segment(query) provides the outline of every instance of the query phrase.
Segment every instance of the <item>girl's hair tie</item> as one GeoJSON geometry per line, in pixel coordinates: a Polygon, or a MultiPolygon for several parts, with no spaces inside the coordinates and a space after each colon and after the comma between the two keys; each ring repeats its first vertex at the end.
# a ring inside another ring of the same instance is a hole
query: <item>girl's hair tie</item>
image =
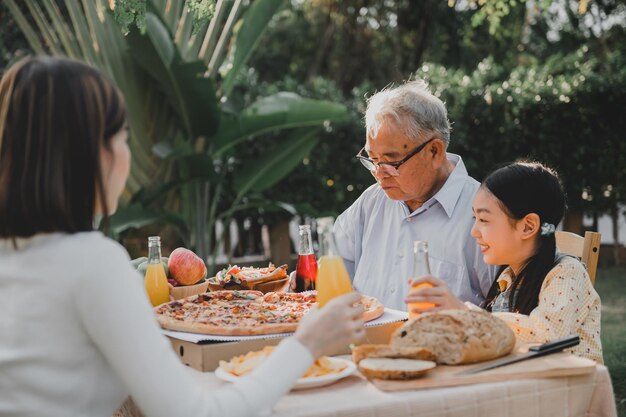
{"type": "Polygon", "coordinates": [[[541,236],[548,236],[554,234],[555,230],[555,226],[554,225],[550,223],[544,222],[541,226],[541,236]]]}

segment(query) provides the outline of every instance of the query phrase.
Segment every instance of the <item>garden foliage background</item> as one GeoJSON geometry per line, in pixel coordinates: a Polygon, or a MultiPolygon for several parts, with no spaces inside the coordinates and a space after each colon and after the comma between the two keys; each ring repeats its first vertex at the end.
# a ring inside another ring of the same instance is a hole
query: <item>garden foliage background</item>
{"type": "MultiPolygon", "coordinates": [[[[125,44],[115,37],[101,38],[104,59],[92,59],[119,81],[120,76],[105,60],[112,38],[135,56],[140,79],[146,71],[158,81],[134,88],[153,94],[136,101],[130,123],[139,144],[134,150],[134,169],[125,198],[129,205],[112,220],[114,236],[123,240],[140,227],[174,230],[174,239],[199,251],[208,261],[223,237],[216,223],[232,220],[251,233],[235,246],[234,255],[260,251],[260,224],[276,225],[297,214],[305,218],[339,214],[373,181],[353,157],[365,141],[362,119],[366,98],[378,89],[416,77],[425,78],[448,106],[453,128],[450,150],[462,155],[472,176],[480,180],[497,165],[520,158],[533,158],[551,164],[560,172],[568,194],[570,211],[564,228],[583,233],[582,214],[620,216],[619,208],[626,198],[626,120],[622,115],[626,106],[626,5],[617,0],[494,0],[486,1],[318,0],[312,1],[110,0],[108,5],[118,4],[105,20],[127,34],[125,44]],[[164,46],[154,42],[155,24],[163,26],[171,39],[161,40],[173,48],[180,65],[193,65],[208,98],[182,91],[189,105],[181,111],[177,102],[148,116],[136,114],[171,87],[150,71],[153,57],[143,51],[150,46],[156,54],[164,46]],[[228,122],[243,123],[246,112],[280,112],[285,120],[244,128],[234,140],[228,122]],[[225,37],[222,51],[213,40],[214,54],[190,53],[179,37],[197,45],[210,32],[209,21],[217,21],[215,33],[225,37]],[[299,115],[284,115],[284,109],[293,107],[286,92],[325,103],[327,107],[303,108],[299,115]],[[165,113],[164,123],[184,128],[162,128],[158,116],[165,113]],[[255,39],[245,44],[246,28],[255,39]],[[266,178],[251,178],[265,168],[266,178]],[[290,117],[300,118],[294,124],[284,121],[290,117]]],[[[33,49],[33,39],[26,40],[15,14],[21,9],[23,20],[31,22],[41,50],[67,54],[62,31],[50,11],[67,20],[67,38],[77,26],[68,0],[8,1],[1,5],[0,68],[33,49]],[[38,23],[49,21],[52,29],[37,31],[38,23]]],[[[81,2],[74,14],[98,5],[107,10],[107,1],[81,2]]],[[[117,82],[128,91],[133,82],[132,78],[117,82]]],[[[83,47],[76,56],[89,58],[83,47]]],[[[126,91],[127,96],[141,93],[126,91]]]]}

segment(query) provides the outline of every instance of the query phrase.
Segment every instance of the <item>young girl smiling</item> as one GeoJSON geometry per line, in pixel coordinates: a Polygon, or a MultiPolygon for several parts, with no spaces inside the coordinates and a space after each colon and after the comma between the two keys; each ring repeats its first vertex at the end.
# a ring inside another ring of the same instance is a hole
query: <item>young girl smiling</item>
{"type": "MultiPolygon", "coordinates": [[[[562,219],[566,206],[564,193],[556,173],[542,164],[534,162],[516,162],[495,171],[486,178],[475,196],[473,209],[475,218],[472,234],[479,244],[486,264],[502,265],[482,307],[506,321],[516,334],[519,342],[545,342],[576,333],[580,338],[580,344],[570,351],[593,360],[603,363],[600,336],[600,299],[593,287],[584,265],[576,259],[557,252],[554,229],[562,219]]],[[[433,308],[415,309],[415,313],[453,308],[464,309],[477,307],[461,301],[454,296],[443,281],[430,276],[410,280],[413,285],[428,283],[433,287],[422,287],[411,292],[406,299],[406,303],[425,302],[435,304],[433,308]]]]}

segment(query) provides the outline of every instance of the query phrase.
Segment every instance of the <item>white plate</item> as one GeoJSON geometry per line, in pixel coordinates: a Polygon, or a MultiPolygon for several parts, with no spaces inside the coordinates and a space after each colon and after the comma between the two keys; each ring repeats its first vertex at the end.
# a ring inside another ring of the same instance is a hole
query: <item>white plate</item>
{"type": "MultiPolygon", "coordinates": [[[[346,368],[339,372],[315,377],[299,378],[291,389],[302,389],[318,387],[328,385],[333,383],[352,374],[356,371],[357,367],[352,361],[340,358],[330,357],[329,359],[336,364],[340,363],[345,364],[346,368]]],[[[225,371],[219,366],[215,371],[215,376],[219,379],[229,382],[234,382],[241,378],[225,371]]]]}

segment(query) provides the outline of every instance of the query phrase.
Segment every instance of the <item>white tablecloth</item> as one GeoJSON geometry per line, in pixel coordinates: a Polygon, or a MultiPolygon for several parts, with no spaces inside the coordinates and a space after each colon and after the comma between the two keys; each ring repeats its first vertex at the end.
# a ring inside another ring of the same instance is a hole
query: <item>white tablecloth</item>
{"type": "MultiPolygon", "coordinates": [[[[526,417],[530,416],[563,417],[616,417],[615,399],[607,367],[598,365],[595,372],[587,375],[557,378],[521,380],[425,390],[390,392],[380,391],[364,379],[355,375],[329,386],[305,390],[292,391],[275,405],[273,416],[288,417],[433,417],[437,416],[454,417],[526,417]]],[[[226,383],[217,379],[213,373],[202,373],[190,369],[198,378],[199,382],[211,389],[226,383]]],[[[140,415],[131,404],[127,404],[117,415],[133,417],[140,415]]]]}

